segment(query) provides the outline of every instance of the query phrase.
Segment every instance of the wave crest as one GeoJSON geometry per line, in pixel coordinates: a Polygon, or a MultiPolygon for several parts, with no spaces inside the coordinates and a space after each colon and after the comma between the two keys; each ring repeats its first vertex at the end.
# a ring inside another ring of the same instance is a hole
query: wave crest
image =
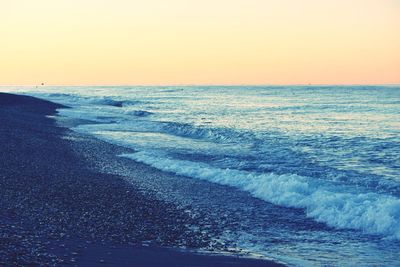
{"type": "Polygon", "coordinates": [[[400,200],[392,196],[373,193],[362,193],[346,192],[339,188],[331,185],[313,182],[309,178],[293,174],[277,175],[272,173],[260,174],[230,169],[218,169],[202,163],[158,157],[144,152],[138,152],[133,154],[126,154],[122,156],[147,164],[159,169],[177,174],[205,180],[216,183],[235,187],[250,193],[255,197],[271,203],[288,207],[305,209],[306,215],[319,222],[323,222],[332,227],[342,229],[353,229],[360,230],[368,234],[378,234],[389,238],[400,239],[400,200]]]}

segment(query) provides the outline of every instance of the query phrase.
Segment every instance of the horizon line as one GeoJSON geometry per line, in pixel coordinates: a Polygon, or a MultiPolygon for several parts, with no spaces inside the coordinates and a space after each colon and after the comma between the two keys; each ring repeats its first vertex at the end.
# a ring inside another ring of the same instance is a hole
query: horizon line
{"type": "Polygon", "coordinates": [[[275,83],[267,84],[245,84],[247,83],[239,84],[188,84],[183,84],[185,83],[179,84],[48,84],[44,83],[43,85],[41,84],[0,84],[0,87],[47,87],[52,86],[59,87],[63,86],[78,87],[82,86],[93,87],[111,87],[116,86],[120,87],[124,86],[141,87],[150,86],[148,87],[169,86],[214,86],[228,86],[226,87],[233,86],[231,87],[240,86],[400,86],[400,82],[398,83],[340,83],[336,84],[332,83],[295,83],[281,84],[275,83]]]}

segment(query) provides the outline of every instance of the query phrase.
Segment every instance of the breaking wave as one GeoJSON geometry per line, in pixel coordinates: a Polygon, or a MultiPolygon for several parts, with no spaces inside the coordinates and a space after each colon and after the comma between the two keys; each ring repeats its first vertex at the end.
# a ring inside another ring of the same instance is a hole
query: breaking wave
{"type": "Polygon", "coordinates": [[[255,197],[274,204],[289,207],[305,209],[306,215],[317,221],[322,222],[332,227],[342,229],[356,229],[368,234],[378,234],[393,239],[400,239],[400,200],[392,196],[367,192],[357,193],[342,187],[314,181],[307,177],[291,174],[277,175],[273,173],[257,174],[252,172],[229,169],[219,169],[202,163],[158,157],[145,152],[139,152],[132,154],[120,155],[149,165],[161,170],[171,172],[176,174],[205,180],[224,185],[232,186],[250,193],[255,197]]]}
{"type": "Polygon", "coordinates": [[[178,136],[188,137],[196,139],[204,139],[218,141],[235,141],[238,139],[254,139],[254,134],[244,131],[240,131],[227,128],[198,127],[191,124],[180,123],[172,122],[162,124],[161,131],[167,133],[172,134],[178,136]]]}

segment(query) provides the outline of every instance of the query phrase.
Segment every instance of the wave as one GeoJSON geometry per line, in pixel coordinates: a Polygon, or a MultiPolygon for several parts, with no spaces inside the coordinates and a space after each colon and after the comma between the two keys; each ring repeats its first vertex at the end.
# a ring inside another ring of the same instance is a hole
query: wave
{"type": "Polygon", "coordinates": [[[126,111],[125,114],[130,115],[136,116],[139,117],[145,117],[153,114],[155,113],[147,111],[141,110],[134,110],[132,111],[126,111]]]}
{"type": "Polygon", "coordinates": [[[178,136],[194,138],[195,139],[204,139],[218,141],[236,141],[239,139],[254,139],[254,134],[244,131],[240,131],[227,128],[197,127],[191,124],[180,123],[174,122],[165,122],[161,127],[160,131],[178,136]]]}
{"type": "Polygon", "coordinates": [[[123,107],[124,103],[124,101],[115,100],[109,97],[101,97],[103,98],[99,98],[91,99],[90,103],[92,104],[103,105],[107,105],[117,107],[123,107]]]}
{"type": "Polygon", "coordinates": [[[142,101],[136,100],[117,100],[113,98],[109,97],[102,97],[100,98],[89,98],[87,99],[89,104],[101,105],[105,105],[117,107],[123,107],[135,105],[142,103],[142,101]]]}
{"type": "Polygon", "coordinates": [[[289,207],[305,209],[306,215],[319,222],[323,222],[329,226],[340,229],[356,229],[368,234],[376,234],[395,239],[400,239],[400,199],[392,196],[368,192],[360,193],[346,191],[340,187],[313,181],[310,178],[293,174],[278,175],[273,173],[265,174],[258,174],[246,171],[215,168],[203,163],[197,163],[189,161],[158,157],[145,152],[139,152],[132,154],[123,154],[122,156],[147,164],[159,169],[181,175],[205,180],[224,185],[232,186],[251,193],[253,196],[274,204],[289,207]]]}
{"type": "Polygon", "coordinates": [[[59,93],[52,93],[48,94],[38,94],[39,97],[43,97],[49,100],[58,102],[63,101],[68,104],[72,103],[76,104],[89,105],[101,105],[117,107],[123,107],[132,105],[136,105],[142,103],[142,101],[136,100],[124,100],[116,99],[112,97],[100,97],[84,96],[75,94],[59,93]]]}
{"type": "Polygon", "coordinates": [[[178,88],[174,89],[169,89],[161,91],[163,92],[168,92],[166,93],[176,92],[180,92],[184,90],[183,88],[178,88]]]}
{"type": "Polygon", "coordinates": [[[65,93],[51,93],[47,95],[50,97],[69,97],[73,96],[73,95],[65,93]]]}

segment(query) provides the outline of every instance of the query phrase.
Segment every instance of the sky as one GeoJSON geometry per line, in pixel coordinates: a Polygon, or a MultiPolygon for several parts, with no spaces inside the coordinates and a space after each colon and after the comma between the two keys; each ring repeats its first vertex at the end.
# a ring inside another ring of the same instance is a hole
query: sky
{"type": "Polygon", "coordinates": [[[400,0],[199,0],[0,0],[0,85],[34,85],[42,83],[58,85],[162,85],[185,84],[387,84],[400,84],[400,0]]]}

